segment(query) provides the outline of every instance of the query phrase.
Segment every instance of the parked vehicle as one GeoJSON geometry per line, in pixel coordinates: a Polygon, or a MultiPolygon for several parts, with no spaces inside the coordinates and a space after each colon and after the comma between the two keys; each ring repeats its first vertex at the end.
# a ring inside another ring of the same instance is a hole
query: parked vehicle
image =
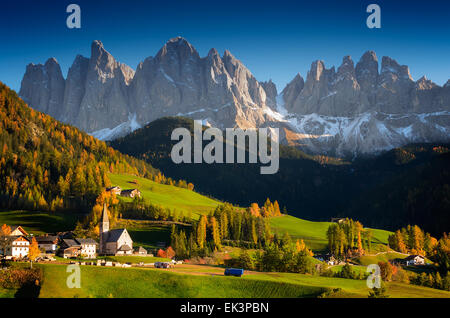
{"type": "Polygon", "coordinates": [[[233,276],[240,277],[244,274],[244,270],[243,269],[227,268],[226,267],[224,274],[226,276],[233,276]]]}
{"type": "Polygon", "coordinates": [[[168,268],[172,265],[168,262],[155,262],[154,265],[155,268],[168,268]]]}

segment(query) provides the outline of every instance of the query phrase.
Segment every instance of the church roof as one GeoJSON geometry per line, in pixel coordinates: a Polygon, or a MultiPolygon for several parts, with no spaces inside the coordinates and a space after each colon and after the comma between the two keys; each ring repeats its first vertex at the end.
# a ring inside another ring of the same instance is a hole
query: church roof
{"type": "Polygon", "coordinates": [[[107,242],[114,242],[118,241],[118,240],[126,230],[127,229],[114,229],[109,231],[108,234],[107,242]]]}

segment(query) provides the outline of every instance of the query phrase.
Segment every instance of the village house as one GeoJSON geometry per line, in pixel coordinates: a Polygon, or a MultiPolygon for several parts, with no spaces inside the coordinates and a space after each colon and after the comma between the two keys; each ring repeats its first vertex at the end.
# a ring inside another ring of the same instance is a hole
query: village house
{"type": "Polygon", "coordinates": [[[75,258],[79,256],[80,256],[81,249],[81,245],[76,240],[72,239],[62,239],[60,243],[60,248],[58,253],[60,257],[67,258],[75,258]]]}
{"type": "Polygon", "coordinates": [[[119,186],[114,186],[112,187],[106,188],[106,192],[110,192],[115,194],[117,197],[117,195],[121,195],[122,190],[121,189],[119,186]]]}
{"type": "Polygon", "coordinates": [[[10,226],[11,230],[10,236],[23,236],[28,237],[29,235],[21,226],[13,225],[14,226],[10,226]]]}
{"type": "Polygon", "coordinates": [[[126,189],[121,191],[120,196],[133,198],[136,197],[141,197],[141,192],[137,189],[126,189]]]}
{"type": "Polygon", "coordinates": [[[7,245],[5,249],[5,253],[4,254],[6,259],[10,259],[15,258],[20,259],[25,258],[28,254],[29,252],[30,242],[25,236],[21,236],[11,235],[6,238],[7,242],[7,245]]]}
{"type": "Polygon", "coordinates": [[[329,265],[336,265],[338,262],[332,254],[317,254],[313,257],[322,262],[324,262],[329,265]]]}
{"type": "Polygon", "coordinates": [[[425,265],[425,259],[423,256],[419,255],[410,255],[403,260],[405,265],[407,266],[414,265],[425,265]]]}
{"type": "Polygon", "coordinates": [[[135,251],[135,254],[140,255],[146,256],[148,253],[146,249],[141,246],[135,251]]]}
{"type": "Polygon", "coordinates": [[[109,218],[107,209],[105,203],[104,205],[102,215],[102,219],[99,226],[100,232],[100,236],[99,253],[103,255],[129,255],[133,254],[133,242],[127,230],[125,229],[119,229],[109,230],[109,218]]]}
{"type": "Polygon", "coordinates": [[[331,218],[331,222],[341,224],[341,223],[345,222],[346,218],[331,218]]]}
{"type": "Polygon", "coordinates": [[[72,239],[62,239],[60,245],[59,253],[58,253],[61,257],[68,258],[75,258],[79,257],[83,258],[90,259],[96,258],[97,252],[97,244],[94,239],[87,238],[89,239],[79,238],[72,239]]]}
{"type": "Polygon", "coordinates": [[[45,253],[50,254],[56,254],[58,246],[58,237],[55,235],[46,235],[42,236],[39,236],[35,238],[38,244],[39,250],[40,250],[45,253]]]}
{"type": "Polygon", "coordinates": [[[97,242],[92,239],[88,238],[88,239],[77,238],[75,239],[80,245],[80,253],[81,257],[85,258],[89,258],[91,259],[96,258],[96,250],[97,242]]]}
{"type": "Polygon", "coordinates": [[[6,259],[19,259],[27,257],[29,252],[29,247],[32,241],[28,238],[29,234],[20,226],[14,225],[10,227],[11,231],[7,237],[3,237],[4,240],[6,240],[5,251],[0,250],[0,254],[4,255],[6,259]]]}

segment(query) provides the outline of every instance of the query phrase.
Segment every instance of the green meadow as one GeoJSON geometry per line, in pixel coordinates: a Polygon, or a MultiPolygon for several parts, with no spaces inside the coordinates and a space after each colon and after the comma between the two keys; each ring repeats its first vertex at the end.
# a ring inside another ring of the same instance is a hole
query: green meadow
{"type": "MultiPolygon", "coordinates": [[[[63,265],[49,264],[35,264],[43,270],[44,277],[38,297],[45,298],[61,297],[68,298],[110,297],[119,298],[143,298],[147,297],[162,298],[208,298],[212,297],[225,298],[280,298],[317,297],[325,292],[340,289],[338,293],[332,293],[331,297],[367,297],[369,290],[366,286],[366,280],[356,280],[289,273],[269,273],[247,272],[240,278],[222,276],[223,270],[217,267],[205,266],[192,266],[192,272],[188,268],[182,267],[177,273],[177,267],[173,270],[165,270],[149,268],[123,268],[88,266],[81,266],[81,288],[68,288],[66,283],[70,273],[66,272],[67,267],[63,265]]],[[[399,283],[386,283],[387,293],[391,298],[450,298],[450,292],[418,286],[399,283]]],[[[14,297],[15,290],[0,289],[0,297],[14,297]]]]}
{"type": "MultiPolygon", "coordinates": [[[[136,188],[140,190],[142,195],[147,202],[169,208],[185,212],[183,213],[191,212],[193,217],[198,218],[201,214],[206,214],[215,209],[221,202],[207,197],[190,190],[168,185],[159,184],[151,180],[130,175],[120,174],[109,174],[109,176],[112,186],[119,186],[124,189],[136,188]],[[133,183],[136,179],[137,184],[133,183]]],[[[124,199],[131,201],[130,197],[124,199]]]]}
{"type": "MultiPolygon", "coordinates": [[[[270,219],[272,231],[282,236],[286,231],[295,239],[303,239],[306,245],[314,251],[322,251],[326,249],[327,245],[327,239],[326,234],[328,227],[333,223],[329,222],[319,222],[309,221],[286,215],[278,217],[274,217],[270,219]]],[[[383,251],[386,249],[385,244],[387,245],[388,237],[392,232],[376,229],[372,229],[373,232],[372,245],[374,251],[383,251]]]]}
{"type": "Polygon", "coordinates": [[[66,283],[67,279],[66,266],[54,265],[40,265],[44,272],[44,278],[39,297],[43,298],[62,297],[71,297],[84,298],[88,297],[141,298],[151,297],[158,298],[209,298],[213,297],[228,298],[238,297],[251,298],[282,297],[315,297],[327,289],[314,286],[301,286],[292,283],[249,279],[244,279],[214,275],[193,275],[177,273],[156,269],[122,268],[112,268],[81,266],[81,288],[68,288],[66,283]]]}

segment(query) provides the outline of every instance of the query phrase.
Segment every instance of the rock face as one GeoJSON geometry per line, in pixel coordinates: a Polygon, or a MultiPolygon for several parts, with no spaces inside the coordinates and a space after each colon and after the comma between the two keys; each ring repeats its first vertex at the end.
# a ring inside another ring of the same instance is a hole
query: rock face
{"type": "Polygon", "coordinates": [[[154,57],[149,57],[139,64],[135,72],[129,67],[116,61],[113,56],[106,51],[100,41],[93,41],[90,59],[78,55],[68,73],[67,80],[63,79],[58,65],[51,66],[60,73],[54,74],[47,70],[48,66],[30,64],[24,77],[20,94],[31,106],[104,139],[126,133],[160,117],[181,115],[192,117],[222,128],[238,126],[244,128],[264,125],[271,121],[265,110],[269,105],[275,108],[276,88],[272,82],[267,82],[266,87],[270,94],[270,101],[266,104],[266,91],[245,66],[227,50],[221,58],[216,49],[211,49],[207,56],[202,58],[191,44],[181,37],[176,37],[168,41],[154,57]],[[61,111],[49,106],[50,94],[56,95],[53,99],[61,111]],[[63,84],[50,86],[46,83],[58,79],[63,84]]]}
{"type": "Polygon", "coordinates": [[[299,74],[284,89],[278,106],[289,113],[284,119],[291,125],[290,143],[302,146],[314,153],[325,153],[341,156],[351,156],[375,153],[412,142],[450,141],[450,94],[449,85],[439,86],[424,77],[414,82],[407,66],[401,65],[389,57],[382,57],[381,72],[378,72],[378,59],[374,52],[368,51],[361,58],[355,67],[351,58],[346,55],[336,73],[334,67],[327,69],[322,61],[313,62],[303,87],[303,80],[299,74]]]}
{"type": "Polygon", "coordinates": [[[450,80],[442,88],[424,77],[414,82],[407,67],[388,57],[382,57],[380,72],[378,58],[373,51],[366,52],[356,64],[350,56],[345,56],[337,70],[333,67],[327,69],[323,61],[314,61],[305,79],[298,73],[278,96],[276,85],[271,81],[259,83],[249,70],[227,50],[222,56],[213,48],[205,57],[201,57],[194,47],[183,38],[177,37],[168,41],[154,57],[148,57],[136,67],[136,71],[117,61],[105,49],[99,40],[92,43],[90,58],[76,56],[65,81],[56,59],[50,59],[43,65],[28,64],[19,95],[33,107],[63,121],[74,125],[101,139],[112,139],[128,133],[153,120],[166,116],[186,116],[220,128],[235,127],[247,128],[268,126],[281,128],[281,140],[303,147],[313,153],[323,153],[344,156],[373,153],[415,141],[450,141],[450,80]]]}
{"type": "Polygon", "coordinates": [[[29,64],[26,69],[26,72],[21,83],[21,88],[19,94],[27,102],[35,107],[39,111],[58,116],[61,114],[64,97],[65,82],[59,65],[55,58],[49,58],[44,65],[40,64],[29,64]]]}

